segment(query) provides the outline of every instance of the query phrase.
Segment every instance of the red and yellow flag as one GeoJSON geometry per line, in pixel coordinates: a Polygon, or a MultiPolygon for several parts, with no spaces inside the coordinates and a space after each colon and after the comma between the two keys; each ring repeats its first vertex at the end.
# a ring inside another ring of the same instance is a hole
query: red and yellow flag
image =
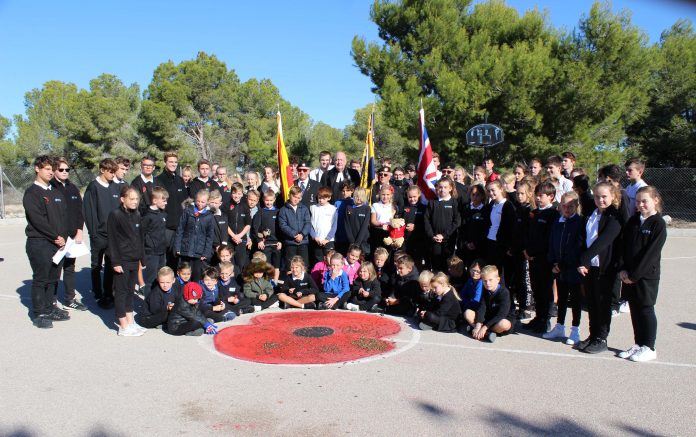
{"type": "Polygon", "coordinates": [[[277,113],[277,149],[278,165],[281,185],[280,188],[284,200],[287,201],[289,194],[289,188],[294,184],[292,170],[283,138],[281,114],[279,110],[277,113]]]}

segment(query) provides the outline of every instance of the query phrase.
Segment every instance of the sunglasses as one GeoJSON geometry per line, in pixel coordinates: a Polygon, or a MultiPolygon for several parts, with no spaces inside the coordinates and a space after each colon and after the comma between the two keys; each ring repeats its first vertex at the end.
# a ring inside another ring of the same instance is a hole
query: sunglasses
{"type": "Polygon", "coordinates": [[[67,168],[60,168],[56,170],[59,172],[65,172],[69,173],[70,172],[70,168],[69,167],[67,168]]]}
{"type": "Polygon", "coordinates": [[[298,172],[307,172],[310,170],[306,169],[297,169],[298,172]]]}
{"type": "Polygon", "coordinates": [[[380,173],[379,176],[382,177],[387,177],[391,175],[388,173],[380,173]]]}

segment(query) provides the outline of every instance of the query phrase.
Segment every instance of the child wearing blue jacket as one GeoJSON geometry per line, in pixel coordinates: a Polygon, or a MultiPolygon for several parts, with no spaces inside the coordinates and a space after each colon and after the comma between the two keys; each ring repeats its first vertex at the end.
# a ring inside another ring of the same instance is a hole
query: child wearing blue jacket
{"type": "Polygon", "coordinates": [[[349,278],[343,269],[344,261],[343,255],[336,253],[331,257],[330,264],[330,269],[324,273],[323,292],[317,293],[316,299],[320,302],[317,309],[330,309],[343,308],[350,297],[350,283],[349,278]]]}
{"type": "Polygon", "coordinates": [[[216,225],[214,218],[207,205],[209,194],[208,190],[198,190],[194,204],[185,209],[179,222],[174,241],[174,251],[180,258],[180,262],[189,262],[192,268],[192,281],[196,282],[200,280],[203,267],[212,260],[213,253],[214,229],[216,225]]]}
{"type": "Polygon", "coordinates": [[[470,264],[469,269],[470,278],[468,279],[460,293],[461,302],[460,302],[461,310],[465,320],[472,329],[475,324],[476,313],[480,305],[483,288],[483,283],[481,280],[481,271],[484,266],[483,259],[476,259],[470,264]]]}
{"type": "Polygon", "coordinates": [[[551,265],[556,280],[558,296],[558,308],[557,323],[551,331],[543,334],[543,338],[549,339],[566,338],[566,333],[564,324],[570,296],[570,306],[572,313],[572,324],[569,335],[565,342],[569,345],[574,345],[580,342],[581,298],[581,286],[583,279],[577,271],[585,237],[585,220],[579,213],[579,196],[573,190],[562,195],[560,204],[562,215],[552,226],[549,244],[548,260],[551,265]]]}

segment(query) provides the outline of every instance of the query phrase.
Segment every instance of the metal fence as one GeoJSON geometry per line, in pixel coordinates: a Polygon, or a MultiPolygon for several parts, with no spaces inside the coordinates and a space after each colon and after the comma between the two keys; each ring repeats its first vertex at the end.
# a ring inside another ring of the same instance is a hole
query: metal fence
{"type": "MultiPolygon", "coordinates": [[[[663,197],[665,214],[669,214],[677,222],[696,223],[696,168],[680,168],[676,169],[656,168],[646,168],[644,175],[644,179],[647,183],[656,187],[663,197]]],[[[17,217],[23,217],[22,197],[25,190],[35,179],[33,168],[19,167],[0,167],[1,182],[0,187],[0,218],[17,217]]],[[[96,175],[97,170],[79,169],[71,169],[70,180],[83,189],[96,175]]],[[[126,176],[126,180],[130,181],[139,173],[133,167],[126,176]]],[[[623,181],[625,186],[628,181],[623,181]]]]}

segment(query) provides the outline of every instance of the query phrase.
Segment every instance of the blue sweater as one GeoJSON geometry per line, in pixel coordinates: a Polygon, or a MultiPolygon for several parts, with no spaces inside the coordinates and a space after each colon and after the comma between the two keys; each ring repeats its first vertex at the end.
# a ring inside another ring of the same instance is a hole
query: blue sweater
{"type": "Polygon", "coordinates": [[[333,279],[331,277],[331,270],[329,270],[324,273],[324,283],[323,287],[325,292],[331,294],[335,294],[340,299],[344,294],[350,290],[350,285],[348,275],[343,271],[341,275],[333,279]]]}
{"type": "Polygon", "coordinates": [[[483,287],[483,283],[480,279],[478,282],[474,283],[473,279],[469,278],[466,283],[460,294],[461,300],[461,306],[462,310],[470,309],[472,310],[476,310],[480,304],[482,293],[483,287]]]}

